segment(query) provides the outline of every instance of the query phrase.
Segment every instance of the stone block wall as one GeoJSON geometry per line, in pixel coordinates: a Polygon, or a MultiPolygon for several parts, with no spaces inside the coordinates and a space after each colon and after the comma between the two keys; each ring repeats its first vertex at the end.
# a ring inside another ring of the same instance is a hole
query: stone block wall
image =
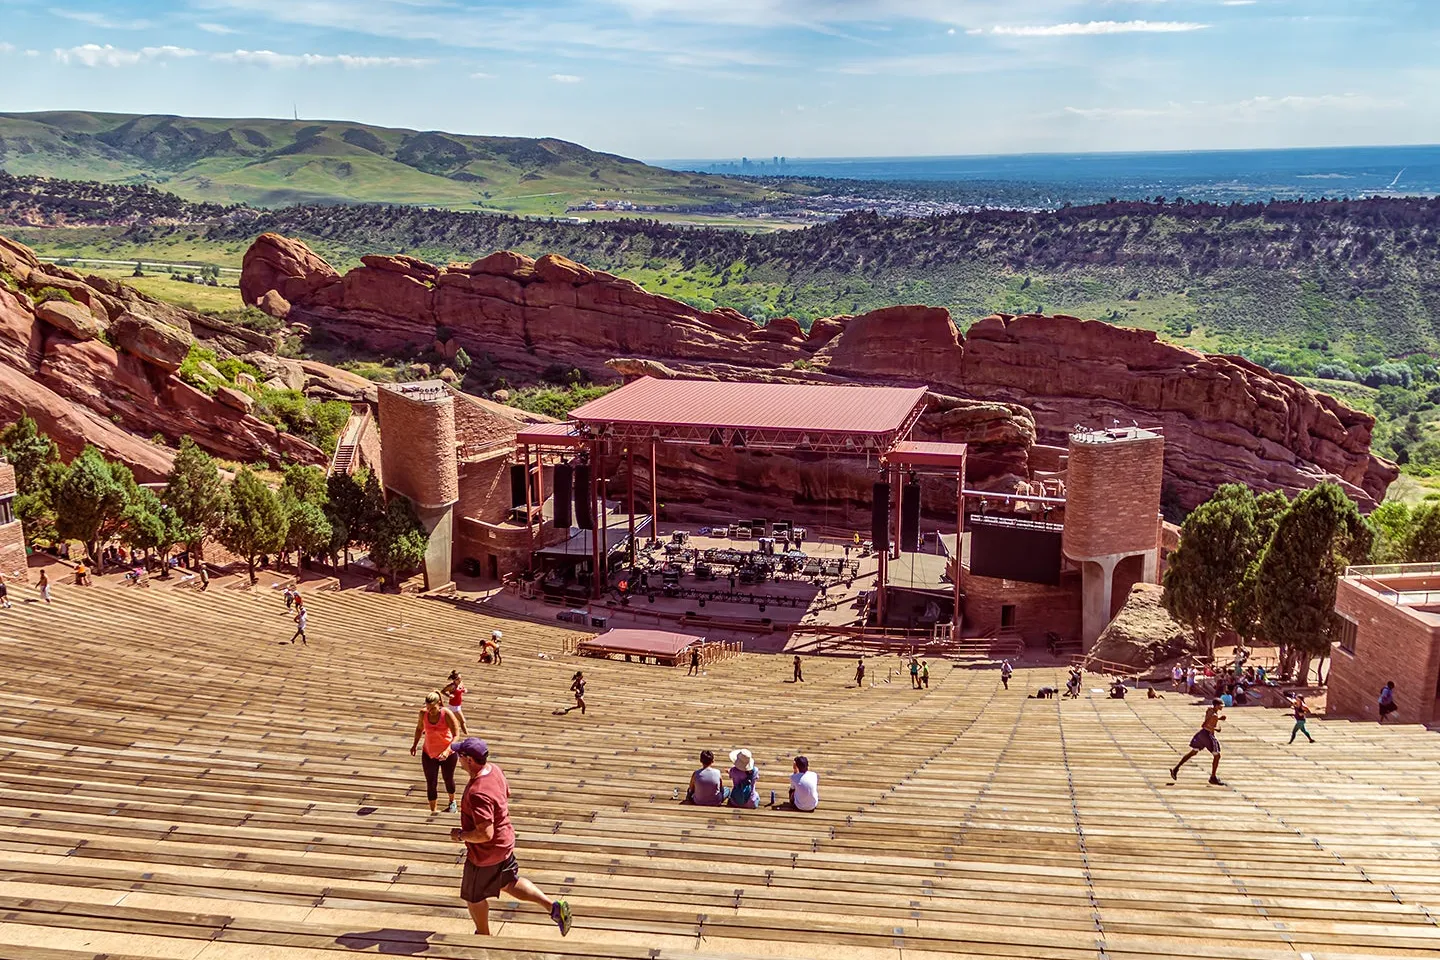
{"type": "Polygon", "coordinates": [[[408,395],[401,390],[430,386],[424,383],[382,387],[378,392],[383,474],[386,488],[407,497],[420,508],[437,508],[455,503],[458,498],[458,475],[456,465],[455,401],[448,393],[408,395]]]}
{"type": "Polygon", "coordinates": [[[455,508],[459,516],[494,523],[504,522],[511,512],[510,470],[511,458],[503,449],[481,460],[463,462],[459,466],[459,499],[455,508]]]}
{"type": "Polygon", "coordinates": [[[1071,441],[1067,468],[1064,555],[1077,560],[1153,551],[1157,545],[1157,521],[1163,475],[1164,437],[1147,433],[1140,438],[1096,441],[1071,441]]]}
{"type": "MultiPolygon", "coordinates": [[[[1390,718],[1412,723],[1428,723],[1436,719],[1437,676],[1440,672],[1440,627],[1427,622],[1427,616],[1407,606],[1396,604],[1343,578],[1337,586],[1336,612],[1356,625],[1354,653],[1344,651],[1339,644],[1333,645],[1326,703],[1326,716],[1378,720],[1378,694],[1387,681],[1395,680],[1398,712],[1390,718]]],[[[1417,585],[1406,582],[1406,590],[1417,585]]]]}
{"type": "Polygon", "coordinates": [[[23,529],[15,512],[16,481],[14,467],[0,460],[0,521],[7,517],[13,518],[8,522],[0,523],[0,574],[12,582],[29,582],[23,529]]]}
{"type": "Polygon", "coordinates": [[[1000,628],[1002,606],[1009,604],[1015,605],[1014,624],[1028,645],[1043,645],[1046,633],[1052,631],[1067,639],[1079,638],[1082,624],[1081,578],[1077,572],[1062,572],[1060,584],[1055,586],[971,575],[968,569],[962,566],[963,628],[967,635],[993,636],[1000,628]]]}

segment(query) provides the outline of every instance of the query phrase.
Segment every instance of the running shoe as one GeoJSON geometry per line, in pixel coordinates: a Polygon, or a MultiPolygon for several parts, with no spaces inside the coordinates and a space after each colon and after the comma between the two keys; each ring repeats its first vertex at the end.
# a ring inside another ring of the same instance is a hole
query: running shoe
{"type": "Polygon", "coordinates": [[[1223,781],[1218,778],[1219,777],[1211,776],[1208,782],[1212,785],[1225,785],[1223,781]]]}
{"type": "Polygon", "coordinates": [[[448,805],[445,811],[447,813],[455,813],[458,808],[456,802],[452,800],[448,805]]]}
{"type": "Polygon", "coordinates": [[[1178,772],[1179,768],[1177,766],[1170,769],[1170,778],[1172,781],[1177,780],[1178,776],[1178,772]]]}
{"type": "Polygon", "coordinates": [[[550,913],[552,919],[556,924],[562,936],[567,936],[572,926],[572,916],[570,907],[567,900],[558,900],[553,903],[550,913]]]}

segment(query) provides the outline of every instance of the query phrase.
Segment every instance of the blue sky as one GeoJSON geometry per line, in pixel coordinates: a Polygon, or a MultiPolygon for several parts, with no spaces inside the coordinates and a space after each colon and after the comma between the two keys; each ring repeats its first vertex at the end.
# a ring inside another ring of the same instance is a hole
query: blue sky
{"type": "Polygon", "coordinates": [[[0,109],[77,109],[238,117],[299,115],[453,132],[562,137],[595,148],[646,158],[761,156],[889,156],[1025,152],[1306,146],[1440,142],[1440,0],[512,0],[0,0],[0,109]]]}

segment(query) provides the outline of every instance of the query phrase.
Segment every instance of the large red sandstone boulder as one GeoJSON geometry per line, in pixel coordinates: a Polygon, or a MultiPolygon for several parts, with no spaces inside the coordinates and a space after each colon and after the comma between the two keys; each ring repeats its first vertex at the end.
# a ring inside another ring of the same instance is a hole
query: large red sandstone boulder
{"type": "Polygon", "coordinates": [[[246,304],[256,304],[267,291],[275,290],[291,304],[340,279],[339,274],[322,258],[315,254],[303,243],[271,233],[261,235],[248,249],[242,262],[241,295],[246,304]]]}
{"type": "Polygon", "coordinates": [[[255,301],[255,306],[263,312],[270,316],[283,321],[288,317],[292,305],[277,291],[272,289],[266,292],[255,301]]]}
{"type": "Polygon", "coordinates": [[[360,260],[365,266],[380,270],[433,280],[440,274],[439,268],[425,261],[406,255],[363,255],[360,260]]]}
{"type": "Polygon", "coordinates": [[[946,309],[919,305],[907,305],[885,308],[852,318],[845,324],[842,336],[830,341],[816,356],[829,356],[829,372],[906,378],[931,383],[953,381],[959,372],[964,351],[956,328],[946,309]]]}
{"type": "Polygon", "coordinates": [[[126,312],[113,322],[110,329],[111,336],[121,349],[168,372],[174,373],[184,361],[193,342],[192,338],[181,331],[148,317],[126,312]]]}
{"type": "Polygon", "coordinates": [[[554,254],[548,254],[535,261],[535,273],[540,280],[546,283],[580,285],[596,279],[593,271],[562,256],[554,254]]]}
{"type": "Polygon", "coordinates": [[[63,300],[51,300],[39,304],[35,311],[36,317],[78,340],[96,339],[104,333],[106,328],[94,315],[89,308],[63,300]]]}
{"type": "Polygon", "coordinates": [[[506,250],[493,253],[472,263],[469,268],[472,274],[490,275],[515,279],[529,279],[535,275],[535,260],[523,254],[506,250]]]}

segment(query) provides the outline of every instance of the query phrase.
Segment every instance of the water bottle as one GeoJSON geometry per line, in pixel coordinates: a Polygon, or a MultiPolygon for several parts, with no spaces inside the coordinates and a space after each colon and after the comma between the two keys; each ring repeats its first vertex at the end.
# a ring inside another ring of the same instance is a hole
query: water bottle
{"type": "Polygon", "coordinates": [[[773,789],[770,794],[770,804],[773,808],[776,802],[776,794],[773,789]]]}

